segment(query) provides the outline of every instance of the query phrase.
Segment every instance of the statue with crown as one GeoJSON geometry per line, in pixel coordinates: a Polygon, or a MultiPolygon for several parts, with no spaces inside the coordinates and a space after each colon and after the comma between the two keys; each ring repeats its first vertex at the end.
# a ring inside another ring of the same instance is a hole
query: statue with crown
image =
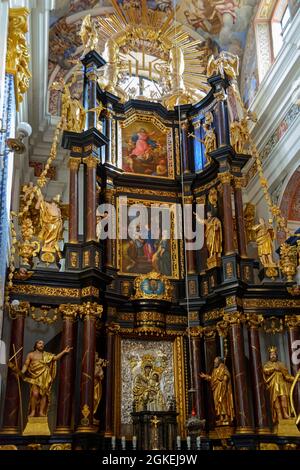
{"type": "Polygon", "coordinates": [[[295,377],[289,373],[285,364],[278,360],[278,350],[276,346],[271,346],[268,348],[269,356],[269,361],[264,364],[263,369],[265,383],[269,394],[272,417],[272,421],[275,428],[277,427],[277,434],[281,435],[281,431],[285,430],[283,435],[286,435],[286,428],[289,427],[289,434],[294,431],[297,436],[300,434],[295,425],[295,417],[291,416],[296,414],[293,402],[293,391],[295,383],[298,379],[299,374],[295,377]]]}

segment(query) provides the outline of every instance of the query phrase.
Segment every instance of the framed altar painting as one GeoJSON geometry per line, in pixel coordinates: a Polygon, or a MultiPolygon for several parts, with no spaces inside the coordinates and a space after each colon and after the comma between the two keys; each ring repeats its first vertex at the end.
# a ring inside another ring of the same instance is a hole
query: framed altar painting
{"type": "MultiPolygon", "coordinates": [[[[154,201],[126,198],[127,208],[134,204],[141,204],[147,207],[148,215],[148,223],[137,227],[137,232],[133,238],[128,235],[127,239],[121,239],[119,230],[118,239],[118,261],[119,275],[135,275],[146,274],[154,271],[164,275],[172,279],[178,279],[181,267],[179,265],[179,250],[181,250],[181,245],[180,240],[174,239],[174,217],[171,210],[172,204],[168,203],[159,204],[159,201],[154,201]],[[151,230],[151,206],[159,207],[162,206],[164,211],[169,211],[170,221],[170,230],[168,234],[164,228],[162,219],[159,215],[159,229],[157,237],[152,237],[151,230]]],[[[120,206],[125,202],[122,197],[118,197],[118,215],[120,212],[120,206]]],[[[127,225],[128,227],[134,218],[130,216],[130,212],[128,209],[127,214],[127,225]]]]}
{"type": "Polygon", "coordinates": [[[174,178],[173,137],[172,128],[166,126],[157,118],[153,115],[150,116],[141,114],[133,118],[131,117],[120,123],[118,134],[122,137],[119,140],[119,152],[118,165],[127,173],[140,174],[138,175],[165,178],[174,178]]]}

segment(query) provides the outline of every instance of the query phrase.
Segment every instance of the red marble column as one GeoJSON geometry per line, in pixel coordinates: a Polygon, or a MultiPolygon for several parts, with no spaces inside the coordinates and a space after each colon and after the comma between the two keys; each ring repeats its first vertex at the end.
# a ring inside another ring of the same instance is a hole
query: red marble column
{"type": "Polygon", "coordinates": [[[248,395],[247,379],[244,348],[244,341],[241,320],[241,314],[237,312],[231,312],[224,315],[224,320],[228,322],[229,326],[233,370],[234,396],[237,429],[236,427],[236,433],[253,433],[248,395]]]}
{"type": "Polygon", "coordinates": [[[223,192],[223,226],[224,242],[223,246],[224,250],[224,255],[228,255],[234,253],[234,230],[232,210],[231,189],[231,184],[230,184],[232,176],[227,172],[225,173],[219,173],[218,176],[222,184],[223,192]]]}
{"type": "Polygon", "coordinates": [[[247,244],[245,224],[244,216],[243,211],[242,186],[242,178],[235,178],[234,190],[235,212],[237,231],[238,244],[239,254],[242,258],[247,258],[247,244]]]}
{"type": "MultiPolygon", "coordinates": [[[[288,331],[289,356],[290,357],[291,373],[295,376],[299,370],[300,364],[295,364],[292,359],[293,352],[296,348],[292,348],[293,343],[300,340],[300,325],[299,316],[293,315],[286,315],[285,318],[285,323],[287,327],[288,331]]],[[[300,382],[299,380],[294,389],[293,397],[296,411],[299,416],[300,410],[300,382]]],[[[299,347],[297,345],[297,350],[299,347]]]]}
{"type": "Polygon", "coordinates": [[[69,160],[70,177],[69,200],[69,243],[78,243],[78,171],[81,159],[79,158],[70,157],[69,160]]]}
{"type": "MultiPolygon", "coordinates": [[[[218,353],[216,335],[216,331],[211,327],[208,326],[204,328],[204,335],[205,357],[205,364],[206,368],[204,372],[210,375],[213,369],[214,361],[215,357],[219,355],[218,353]]],[[[210,383],[205,380],[204,385],[206,392],[206,396],[208,397],[206,406],[205,417],[208,423],[209,430],[213,430],[215,427],[215,410],[213,396],[210,383]]]]}
{"type": "Polygon", "coordinates": [[[192,409],[195,409],[197,416],[201,419],[205,419],[205,412],[203,394],[203,383],[199,376],[200,372],[202,371],[201,364],[202,364],[201,357],[201,345],[202,327],[191,327],[189,333],[190,333],[191,345],[192,381],[192,389],[196,391],[192,394],[193,399],[192,400],[192,409]]]}
{"type": "Polygon", "coordinates": [[[60,368],[59,381],[58,396],[56,433],[71,433],[72,409],[74,388],[73,390],[74,378],[74,361],[75,353],[74,349],[75,345],[75,322],[78,309],[78,305],[70,304],[64,304],[59,306],[63,321],[63,325],[61,341],[61,350],[64,350],[68,346],[73,348],[70,353],[63,356],[60,361],[60,368]]]}
{"type": "Polygon", "coordinates": [[[97,158],[90,155],[82,160],[86,165],[86,204],[85,217],[86,237],[86,241],[96,240],[96,169],[99,162],[97,158]]]}
{"type": "Polygon", "coordinates": [[[81,369],[80,394],[80,416],[77,428],[77,432],[95,432],[93,425],[94,397],[94,381],[95,363],[96,341],[96,319],[101,317],[103,307],[95,303],[88,302],[80,306],[80,312],[83,319],[83,343],[81,369]]]}
{"type": "MultiPolygon", "coordinates": [[[[9,368],[8,369],[5,399],[2,433],[13,434],[19,434],[19,421],[20,399],[18,382],[16,374],[9,368]]],[[[23,348],[24,336],[25,317],[28,315],[29,307],[29,303],[21,301],[17,309],[12,307],[10,312],[12,317],[10,349],[9,358],[10,358],[21,348],[23,348]]],[[[23,350],[12,359],[12,364],[20,370],[22,366],[23,350]]]]}
{"type": "Polygon", "coordinates": [[[112,137],[112,114],[111,110],[107,110],[106,115],[106,120],[105,124],[106,128],[106,136],[109,140],[109,142],[106,147],[105,152],[105,162],[111,163],[112,143],[111,141],[112,137]]]}
{"type": "Polygon", "coordinates": [[[106,371],[105,380],[105,405],[104,418],[105,424],[104,433],[104,437],[110,437],[114,435],[114,405],[113,407],[114,399],[114,376],[115,372],[114,367],[114,358],[115,336],[118,332],[120,327],[117,325],[112,324],[107,326],[106,331],[106,358],[108,362],[108,366],[106,371]]]}
{"type": "Polygon", "coordinates": [[[265,393],[265,384],[263,374],[263,369],[261,359],[259,332],[258,328],[262,323],[263,319],[262,315],[251,314],[248,319],[249,352],[253,394],[254,402],[254,416],[256,432],[260,434],[270,434],[270,429],[268,421],[265,393]]]}
{"type": "MultiPolygon", "coordinates": [[[[108,236],[106,240],[105,241],[105,247],[106,265],[110,267],[113,267],[113,239],[108,236]]],[[[110,204],[114,206],[115,208],[115,203],[114,198],[115,190],[113,189],[106,189],[105,196],[105,198],[106,204],[110,204]]],[[[111,220],[110,222],[111,224],[115,224],[115,220],[111,220]]]]}

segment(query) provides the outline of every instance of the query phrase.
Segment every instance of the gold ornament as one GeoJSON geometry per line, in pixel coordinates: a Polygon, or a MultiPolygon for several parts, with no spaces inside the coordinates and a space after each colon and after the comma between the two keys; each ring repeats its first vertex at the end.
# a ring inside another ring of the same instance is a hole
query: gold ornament
{"type": "Polygon", "coordinates": [[[240,120],[242,121],[235,121],[230,124],[230,136],[231,144],[234,149],[236,153],[240,154],[244,153],[245,147],[249,142],[249,132],[248,127],[247,120],[248,119],[244,118],[240,120]]]}
{"type": "Polygon", "coordinates": [[[29,79],[31,78],[31,74],[29,67],[30,56],[28,50],[26,38],[26,34],[28,31],[27,18],[29,14],[29,10],[26,8],[14,8],[9,10],[9,20],[7,44],[6,69],[6,72],[15,76],[15,87],[16,107],[18,111],[19,105],[23,100],[23,96],[27,91],[29,87],[29,79]]]}
{"type": "Polygon", "coordinates": [[[255,240],[257,244],[258,248],[258,255],[262,265],[265,268],[276,268],[276,264],[273,259],[273,245],[274,233],[273,228],[266,224],[263,218],[259,218],[259,224],[253,226],[252,229],[255,235],[255,240]]]}
{"type": "Polygon", "coordinates": [[[209,57],[207,68],[207,76],[209,77],[220,74],[222,78],[225,78],[225,74],[231,79],[236,80],[239,73],[239,60],[238,56],[226,51],[222,51],[216,59],[213,55],[209,57]]]}
{"type": "Polygon", "coordinates": [[[292,282],[297,270],[297,246],[293,245],[290,245],[286,243],[282,243],[280,247],[280,260],[279,265],[281,270],[286,277],[288,282],[292,282]]]}
{"type": "Polygon", "coordinates": [[[95,25],[91,18],[90,14],[84,17],[79,34],[81,40],[84,47],[84,53],[89,51],[92,50],[97,49],[98,43],[98,33],[95,25]]]}

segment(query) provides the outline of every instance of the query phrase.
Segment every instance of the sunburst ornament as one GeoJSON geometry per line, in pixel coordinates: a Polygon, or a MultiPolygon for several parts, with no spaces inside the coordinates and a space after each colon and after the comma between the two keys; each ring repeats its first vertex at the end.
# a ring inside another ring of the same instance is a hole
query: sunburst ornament
{"type": "Polygon", "coordinates": [[[178,105],[198,101],[211,89],[207,83],[206,70],[206,49],[200,46],[202,40],[191,40],[190,36],[184,29],[183,25],[175,21],[175,11],[170,12],[167,17],[165,12],[149,10],[146,0],[126,6],[119,5],[117,0],[111,0],[114,12],[106,17],[95,17],[94,20],[100,42],[105,43],[103,55],[107,63],[100,71],[99,82],[101,88],[119,96],[124,101],[128,99],[126,92],[120,87],[120,80],[126,76],[141,76],[149,79],[157,83],[163,91],[163,103],[169,110],[178,105]]]}

